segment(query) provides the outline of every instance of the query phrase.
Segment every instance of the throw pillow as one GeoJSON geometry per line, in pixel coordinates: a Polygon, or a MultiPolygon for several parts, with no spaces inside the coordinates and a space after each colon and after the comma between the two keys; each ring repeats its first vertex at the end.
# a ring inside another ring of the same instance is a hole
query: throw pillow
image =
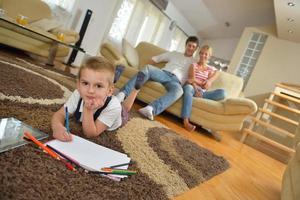
{"type": "Polygon", "coordinates": [[[132,67],[137,68],[139,67],[139,59],[137,51],[135,49],[127,40],[123,39],[122,42],[122,49],[124,56],[127,60],[127,61],[132,67]]]}

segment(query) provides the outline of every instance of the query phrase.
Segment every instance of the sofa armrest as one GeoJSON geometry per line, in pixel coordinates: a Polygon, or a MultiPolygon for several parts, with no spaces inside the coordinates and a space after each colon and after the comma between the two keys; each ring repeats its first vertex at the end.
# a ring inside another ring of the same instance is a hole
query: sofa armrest
{"type": "Polygon", "coordinates": [[[80,38],[79,33],[76,32],[72,30],[64,29],[60,28],[56,28],[49,31],[49,32],[55,35],[57,35],[59,33],[63,33],[64,35],[64,42],[69,44],[72,43],[76,43],[79,39],[80,38]]]}
{"type": "Polygon", "coordinates": [[[103,43],[101,46],[100,52],[102,56],[111,61],[114,65],[118,64],[122,64],[126,66],[129,66],[125,58],[119,50],[109,43],[103,43]]]}
{"type": "Polygon", "coordinates": [[[252,114],[256,112],[257,111],[257,107],[256,103],[252,100],[245,98],[229,98],[224,101],[224,110],[226,114],[238,114],[236,113],[245,114],[252,114]]]}

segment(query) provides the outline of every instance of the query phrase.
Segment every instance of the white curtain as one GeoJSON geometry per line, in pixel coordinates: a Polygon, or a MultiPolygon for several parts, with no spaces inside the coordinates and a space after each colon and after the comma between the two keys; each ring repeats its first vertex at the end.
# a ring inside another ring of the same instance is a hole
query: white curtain
{"type": "Polygon", "coordinates": [[[187,37],[180,29],[169,30],[170,19],[166,16],[156,7],[148,0],[123,0],[120,5],[107,36],[107,40],[115,44],[119,48],[121,49],[122,38],[124,38],[131,44],[135,46],[142,41],[150,42],[159,46],[166,49],[180,50],[184,49],[184,45],[182,47],[182,40],[184,44],[184,42],[187,37]],[[172,44],[170,47],[170,43],[172,44]]]}
{"type": "Polygon", "coordinates": [[[186,34],[180,29],[177,26],[174,30],[171,41],[170,45],[168,49],[170,51],[176,51],[183,52],[185,48],[185,42],[187,38],[186,34]]]}
{"type": "Polygon", "coordinates": [[[43,1],[50,5],[53,4],[59,6],[69,12],[72,12],[73,7],[76,0],[41,0],[43,1]]]}

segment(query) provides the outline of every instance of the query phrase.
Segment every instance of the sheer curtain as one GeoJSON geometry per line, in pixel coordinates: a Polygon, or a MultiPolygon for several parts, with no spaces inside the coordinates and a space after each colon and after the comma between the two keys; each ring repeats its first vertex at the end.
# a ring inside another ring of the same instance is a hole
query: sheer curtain
{"type": "Polygon", "coordinates": [[[43,1],[50,5],[51,4],[53,4],[59,6],[69,12],[72,12],[73,7],[76,0],[41,0],[43,1]]]}
{"type": "Polygon", "coordinates": [[[108,33],[108,35],[106,39],[112,43],[116,46],[120,48],[121,48],[121,45],[122,39],[124,36],[126,32],[130,18],[132,14],[133,9],[135,5],[136,0],[123,0],[123,2],[117,6],[119,6],[119,8],[113,21],[110,29],[108,33]]]}
{"type": "Polygon", "coordinates": [[[147,0],[123,0],[117,12],[107,36],[107,40],[113,43],[120,48],[123,37],[124,38],[135,47],[139,42],[144,41],[150,42],[155,44],[159,44],[163,35],[164,31],[168,25],[169,21],[167,17],[163,15],[160,10],[147,0]]]}
{"type": "Polygon", "coordinates": [[[137,1],[127,29],[127,31],[124,37],[126,39],[134,46],[138,44],[139,42],[144,41],[156,44],[160,41],[161,37],[162,39],[163,32],[168,25],[170,20],[157,8],[153,4],[146,0],[137,1]]]}
{"type": "Polygon", "coordinates": [[[117,47],[121,50],[121,42],[124,37],[131,45],[135,46],[142,41],[144,41],[152,43],[166,49],[182,51],[184,48],[184,43],[187,37],[178,27],[172,30],[169,30],[169,27],[171,20],[166,16],[156,7],[148,0],[124,0],[118,6],[117,11],[107,36],[106,39],[111,42],[117,47]]]}
{"type": "Polygon", "coordinates": [[[182,30],[177,27],[174,30],[171,41],[170,45],[168,49],[170,51],[176,51],[183,52],[185,48],[185,42],[187,38],[187,36],[182,30]]]}
{"type": "Polygon", "coordinates": [[[73,8],[76,0],[41,0],[43,1],[48,4],[48,5],[51,9],[52,13],[52,19],[56,20],[61,26],[66,27],[67,27],[70,21],[72,13],[73,8]]]}

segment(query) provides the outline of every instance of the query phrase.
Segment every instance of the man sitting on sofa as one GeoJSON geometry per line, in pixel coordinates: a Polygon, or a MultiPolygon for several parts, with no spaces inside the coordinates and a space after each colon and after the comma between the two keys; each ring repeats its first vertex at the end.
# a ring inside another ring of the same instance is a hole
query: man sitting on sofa
{"type": "MultiPolygon", "coordinates": [[[[153,120],[154,116],[158,115],[171,105],[182,96],[183,93],[182,84],[186,81],[188,72],[189,66],[196,61],[193,57],[193,55],[197,48],[198,48],[199,42],[198,38],[194,36],[189,36],[186,41],[185,52],[181,53],[173,51],[174,52],[168,52],[152,57],[152,60],[141,71],[145,76],[140,85],[142,85],[149,80],[157,82],[162,84],[166,89],[167,93],[149,104],[149,105],[145,107],[140,109],[139,112],[148,119],[153,120]],[[161,69],[153,66],[154,63],[167,62],[164,68],[161,69]]],[[[121,103],[124,99],[124,98],[128,96],[135,85],[137,76],[132,77],[127,83],[120,91],[117,96],[121,103]]]]}

